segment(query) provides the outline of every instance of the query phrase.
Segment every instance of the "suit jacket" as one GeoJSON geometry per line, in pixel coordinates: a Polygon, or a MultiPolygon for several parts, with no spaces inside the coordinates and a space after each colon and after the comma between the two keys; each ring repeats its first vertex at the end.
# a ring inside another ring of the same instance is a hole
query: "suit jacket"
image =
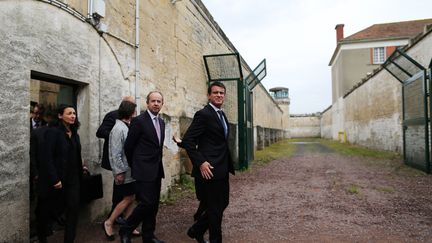
{"type": "MultiPolygon", "coordinates": [[[[42,119],[39,121],[39,127],[42,127],[46,125],[48,123],[42,119]]],[[[30,132],[31,132],[36,129],[33,128],[32,118],[30,118],[30,123],[29,121],[30,125],[30,132]]]]}
{"type": "Polygon", "coordinates": [[[151,118],[147,111],[146,111],[141,114],[133,119],[132,119],[127,137],[124,146],[124,148],[127,160],[132,169],[132,177],[138,181],[151,182],[164,177],[164,171],[162,161],[163,144],[165,135],[165,124],[163,120],[158,117],[161,131],[161,142],[159,142],[156,131],[151,118]]]}
{"type": "MultiPolygon", "coordinates": [[[[182,145],[186,150],[193,164],[193,170],[192,172],[193,176],[203,179],[199,169],[200,165],[207,160],[214,168],[212,171],[214,180],[223,179],[227,177],[229,172],[234,174],[234,168],[229,149],[228,140],[225,136],[223,126],[217,113],[210,105],[206,105],[204,108],[196,112],[191,124],[183,138],[182,145]]],[[[228,121],[225,115],[224,116],[227,126],[229,135],[229,130],[228,121]]]]}
{"type": "Polygon", "coordinates": [[[96,133],[97,138],[102,138],[104,139],[103,152],[101,164],[101,167],[108,170],[112,170],[111,169],[108,150],[109,140],[110,133],[116,122],[116,119],[118,119],[118,110],[114,110],[106,114],[104,118],[102,123],[98,129],[96,133]]]}
{"type": "Polygon", "coordinates": [[[31,178],[38,176],[38,172],[41,162],[44,158],[44,146],[46,146],[45,137],[47,131],[51,128],[46,125],[36,129],[31,130],[30,141],[30,174],[31,178]]]}

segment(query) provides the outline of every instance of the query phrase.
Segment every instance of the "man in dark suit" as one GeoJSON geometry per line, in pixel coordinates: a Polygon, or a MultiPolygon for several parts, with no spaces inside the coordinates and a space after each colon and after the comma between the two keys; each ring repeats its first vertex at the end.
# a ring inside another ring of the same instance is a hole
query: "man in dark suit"
{"type": "Polygon", "coordinates": [[[197,196],[200,201],[200,207],[204,207],[204,213],[198,216],[197,220],[189,229],[187,233],[189,237],[193,238],[201,243],[205,242],[203,236],[207,229],[209,229],[209,239],[211,243],[218,243],[222,242],[222,235],[221,226],[223,213],[229,202],[229,173],[234,174],[234,168],[228,145],[229,125],[227,118],[221,109],[224,99],[226,89],[222,82],[214,82],[210,84],[207,92],[209,104],[195,113],[193,120],[184,137],[182,143],[188,154],[193,164],[193,168],[192,173],[195,178],[195,182],[197,191],[197,196]]]}
{"type": "MultiPolygon", "coordinates": [[[[101,162],[101,167],[108,170],[111,170],[108,153],[109,136],[111,131],[115,124],[119,116],[118,114],[118,110],[114,110],[107,113],[104,118],[96,133],[96,137],[104,139],[102,159],[101,162]]],[[[118,193],[115,189],[117,187],[113,186],[112,201],[112,205],[111,212],[116,206],[124,197],[118,193]]],[[[121,101],[127,101],[135,103],[135,100],[133,96],[125,96],[121,101]]],[[[119,216],[116,220],[117,224],[118,223],[124,224],[124,219],[119,216]]]]}
{"type": "Polygon", "coordinates": [[[38,173],[35,155],[36,155],[36,149],[33,149],[38,146],[35,137],[43,137],[43,135],[34,135],[35,131],[39,128],[45,127],[47,125],[45,120],[43,118],[45,111],[44,107],[40,104],[36,104],[32,108],[31,112],[30,125],[30,200],[33,201],[37,195],[36,196],[35,190],[38,173]]]}
{"type": "Polygon", "coordinates": [[[30,124],[30,132],[31,132],[35,129],[46,125],[46,121],[42,118],[42,116],[45,111],[44,106],[43,106],[40,104],[35,104],[31,113],[30,124]]]}
{"type": "Polygon", "coordinates": [[[154,233],[156,224],[156,216],[158,211],[161,185],[161,181],[164,176],[164,171],[162,161],[162,156],[165,131],[165,126],[164,122],[158,115],[163,105],[163,97],[161,93],[157,91],[152,91],[147,96],[146,102],[148,109],[132,120],[130,126],[127,138],[125,142],[124,149],[128,162],[131,167],[132,176],[136,181],[136,199],[140,202],[120,229],[119,233],[122,243],[131,243],[130,237],[134,229],[142,222],[142,229],[141,231],[143,243],[164,243],[155,237],[154,233]]]}

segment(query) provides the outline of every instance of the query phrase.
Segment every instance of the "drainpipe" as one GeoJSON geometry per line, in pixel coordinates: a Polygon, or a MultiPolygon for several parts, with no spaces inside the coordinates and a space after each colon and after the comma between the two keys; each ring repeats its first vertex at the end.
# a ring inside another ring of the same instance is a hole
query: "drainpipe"
{"type": "Polygon", "coordinates": [[[136,39],[135,44],[135,98],[137,106],[137,115],[141,114],[140,113],[140,109],[141,103],[139,78],[140,72],[140,68],[139,49],[139,4],[139,0],[136,0],[136,31],[135,35],[136,39]]]}
{"type": "Polygon", "coordinates": [[[93,0],[88,0],[88,13],[87,17],[90,21],[92,19],[93,5],[93,0]]]}

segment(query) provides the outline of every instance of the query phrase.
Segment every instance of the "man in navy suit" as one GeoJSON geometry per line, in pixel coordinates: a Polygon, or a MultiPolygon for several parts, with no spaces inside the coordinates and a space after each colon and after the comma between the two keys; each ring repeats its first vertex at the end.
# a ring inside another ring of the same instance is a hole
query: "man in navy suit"
{"type": "Polygon", "coordinates": [[[229,125],[227,118],[221,109],[224,100],[226,88],[222,82],[212,82],[209,87],[207,93],[209,104],[195,113],[193,120],[190,126],[184,136],[182,144],[186,150],[192,162],[193,166],[192,173],[195,179],[197,197],[200,201],[200,207],[204,208],[204,213],[199,215],[197,220],[187,232],[188,236],[201,243],[205,242],[203,236],[207,229],[209,229],[209,239],[211,243],[218,243],[222,242],[222,235],[221,226],[223,213],[229,202],[229,173],[234,174],[234,168],[228,145],[229,125]]]}
{"type": "Polygon", "coordinates": [[[146,102],[148,109],[132,120],[130,126],[127,138],[124,145],[124,149],[128,162],[131,167],[132,176],[136,181],[136,199],[140,202],[132,213],[127,219],[125,224],[120,227],[119,233],[122,243],[130,243],[133,230],[142,222],[142,231],[141,229],[143,243],[163,243],[163,241],[157,239],[154,234],[156,223],[156,217],[158,210],[160,195],[161,181],[164,176],[164,171],[162,161],[162,156],[165,133],[165,122],[159,117],[159,113],[163,105],[163,97],[160,91],[152,91],[147,96],[146,102]]]}

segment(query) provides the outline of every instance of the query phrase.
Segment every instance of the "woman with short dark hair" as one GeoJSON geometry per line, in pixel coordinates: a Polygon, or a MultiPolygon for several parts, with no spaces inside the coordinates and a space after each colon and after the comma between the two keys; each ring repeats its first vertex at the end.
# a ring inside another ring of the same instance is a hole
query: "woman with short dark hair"
{"type": "Polygon", "coordinates": [[[54,202],[51,202],[54,207],[65,211],[65,222],[64,243],[74,242],[76,234],[76,229],[78,220],[80,197],[80,185],[83,172],[83,166],[81,154],[81,146],[79,136],[77,132],[79,125],[75,108],[70,105],[59,105],[57,111],[57,118],[52,129],[48,130],[46,136],[46,159],[43,164],[46,173],[43,177],[40,173],[39,183],[42,182],[48,192],[58,196],[57,198],[53,198],[54,202]]]}
{"type": "MultiPolygon", "coordinates": [[[[103,224],[103,230],[108,240],[114,240],[113,225],[116,218],[124,212],[126,218],[130,215],[133,209],[132,204],[134,200],[134,193],[135,195],[134,184],[135,180],[131,177],[131,169],[126,158],[123,147],[129,130],[129,125],[135,113],[136,104],[129,101],[122,101],[118,109],[119,119],[117,119],[115,124],[110,133],[108,149],[109,159],[115,182],[115,190],[124,198],[116,206],[107,220],[103,224]]],[[[136,230],[134,234],[140,234],[136,230]]]]}

